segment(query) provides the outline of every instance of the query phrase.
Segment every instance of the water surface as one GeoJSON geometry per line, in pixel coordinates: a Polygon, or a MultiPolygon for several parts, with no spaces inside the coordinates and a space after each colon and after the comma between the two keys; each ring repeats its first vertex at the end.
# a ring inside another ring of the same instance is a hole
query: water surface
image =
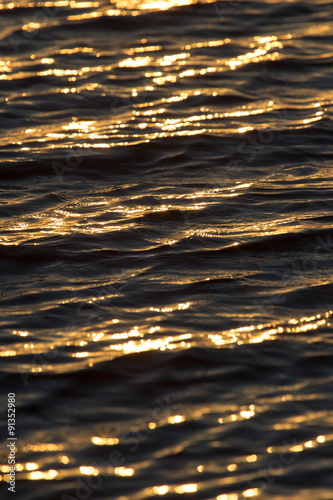
{"type": "Polygon", "coordinates": [[[333,18],[332,1],[204,1],[186,0],[2,1],[0,8],[0,194],[1,200],[0,273],[3,434],[1,483],[6,498],[6,393],[17,393],[17,498],[27,500],[190,498],[204,500],[238,500],[250,497],[273,500],[333,499],[332,458],[333,377],[332,166],[332,104],[333,18]]]}

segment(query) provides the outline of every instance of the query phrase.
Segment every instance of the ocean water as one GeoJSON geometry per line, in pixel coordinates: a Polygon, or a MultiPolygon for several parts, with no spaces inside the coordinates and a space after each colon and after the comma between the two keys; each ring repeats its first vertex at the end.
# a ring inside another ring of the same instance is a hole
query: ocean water
{"type": "Polygon", "coordinates": [[[332,266],[333,176],[332,108],[333,102],[333,3],[326,0],[279,1],[151,0],[2,0],[0,6],[0,148],[1,450],[0,497],[22,500],[135,500],[158,499],[239,500],[249,498],[268,500],[333,500],[332,452],[333,390],[332,266]],[[7,393],[16,393],[16,492],[8,492],[7,393]]]}

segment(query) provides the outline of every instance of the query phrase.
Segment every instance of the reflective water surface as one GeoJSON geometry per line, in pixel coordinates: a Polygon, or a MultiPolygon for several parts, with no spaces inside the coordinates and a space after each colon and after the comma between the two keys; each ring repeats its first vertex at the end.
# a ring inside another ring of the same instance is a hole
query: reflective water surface
{"type": "MultiPolygon", "coordinates": [[[[332,460],[333,375],[332,168],[332,85],[333,27],[332,4],[324,0],[284,1],[155,0],[43,1],[2,1],[0,8],[0,194],[1,204],[0,263],[2,408],[6,408],[7,392],[15,392],[17,402],[16,498],[30,500],[190,498],[204,500],[239,500],[245,498],[304,500],[333,499],[332,460]]],[[[8,473],[5,431],[2,437],[0,480],[6,496],[8,473]]],[[[2,424],[7,427],[4,410],[2,424]]]]}

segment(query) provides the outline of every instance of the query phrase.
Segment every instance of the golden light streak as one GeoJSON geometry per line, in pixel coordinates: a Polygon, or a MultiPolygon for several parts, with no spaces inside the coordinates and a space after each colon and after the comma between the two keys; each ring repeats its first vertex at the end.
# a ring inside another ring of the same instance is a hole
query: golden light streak
{"type": "Polygon", "coordinates": [[[247,498],[254,497],[259,495],[260,491],[258,488],[250,488],[252,489],[248,489],[244,491],[243,491],[242,495],[247,498]]]}
{"type": "Polygon", "coordinates": [[[26,470],[31,471],[37,470],[39,467],[40,466],[36,463],[32,462],[33,463],[26,463],[26,467],[25,465],[26,470]]]}
{"type": "Polygon", "coordinates": [[[181,494],[185,493],[189,493],[196,492],[198,488],[197,484],[193,483],[189,484],[185,484],[177,487],[175,487],[175,492],[181,494]]]}
{"type": "Polygon", "coordinates": [[[117,438],[106,438],[96,437],[92,437],[91,440],[92,443],[99,446],[110,446],[115,445],[119,443],[119,439],[117,438]]]}
{"type": "Polygon", "coordinates": [[[168,418],[168,422],[172,424],[180,423],[185,421],[185,417],[182,415],[175,415],[173,416],[169,416],[168,418]]]}
{"type": "Polygon", "coordinates": [[[164,495],[169,492],[169,487],[166,485],[162,485],[164,486],[154,486],[153,488],[153,492],[158,495],[164,495]]]}
{"type": "Polygon", "coordinates": [[[116,467],[114,470],[115,474],[120,476],[127,477],[133,476],[135,471],[134,470],[133,468],[120,467],[116,467]]]}
{"type": "Polygon", "coordinates": [[[30,472],[28,477],[32,480],[51,480],[55,478],[58,474],[58,471],[52,469],[46,472],[38,471],[30,472]]]}
{"type": "Polygon", "coordinates": [[[95,476],[99,474],[99,470],[92,466],[80,466],[80,473],[84,475],[93,475],[95,476]]]}
{"type": "Polygon", "coordinates": [[[238,500],[239,498],[238,494],[236,493],[232,493],[230,494],[222,494],[217,496],[216,499],[217,500],[238,500]]]}

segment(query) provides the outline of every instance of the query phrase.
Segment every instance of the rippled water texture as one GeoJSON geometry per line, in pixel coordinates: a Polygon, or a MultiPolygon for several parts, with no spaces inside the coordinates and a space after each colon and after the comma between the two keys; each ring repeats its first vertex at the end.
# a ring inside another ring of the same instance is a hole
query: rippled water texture
{"type": "Polygon", "coordinates": [[[1,395],[1,498],[7,498],[7,392],[15,392],[17,405],[16,500],[135,500],[158,499],[239,500],[252,497],[273,500],[333,500],[332,450],[333,386],[332,157],[333,3],[323,0],[285,1],[107,0],[89,1],[61,0],[2,1],[0,8],[0,205],[1,395]]]}

